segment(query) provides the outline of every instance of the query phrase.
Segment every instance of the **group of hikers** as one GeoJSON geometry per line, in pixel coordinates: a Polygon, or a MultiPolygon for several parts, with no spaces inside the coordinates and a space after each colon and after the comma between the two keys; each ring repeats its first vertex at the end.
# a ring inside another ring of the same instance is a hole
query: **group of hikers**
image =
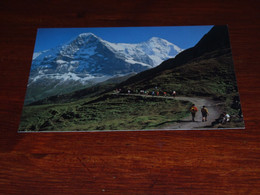
{"type": "MultiPolygon", "coordinates": [[[[170,92],[155,90],[150,91],[144,90],[137,90],[133,93],[138,94],[145,95],[160,96],[162,94],[164,96],[172,95],[170,96],[175,97],[176,97],[176,93],[177,95],[176,91],[173,90],[173,91],[169,93],[170,92]]],[[[123,93],[121,92],[125,93],[126,92],[127,94],[131,94],[134,92],[129,89],[126,91],[119,89],[115,89],[115,93],[123,93]]]]}
{"type": "MultiPolygon", "coordinates": [[[[209,115],[208,108],[207,110],[206,106],[203,106],[201,110],[202,118],[202,122],[206,122],[207,120],[207,116],[209,115]]],[[[193,104],[190,109],[190,110],[192,117],[192,121],[195,122],[195,118],[197,111],[198,113],[198,108],[194,105],[196,104],[193,104]]]]}
{"type": "MultiPolygon", "coordinates": [[[[146,90],[140,90],[132,91],[129,89],[125,91],[126,90],[117,89],[116,88],[115,93],[126,93],[129,95],[133,93],[133,92],[136,94],[146,95],[159,96],[162,94],[164,95],[162,96],[167,96],[168,94],[175,98],[177,94],[176,91],[173,90],[171,93],[164,91],[159,91],[156,86],[155,89],[150,92],[146,90]]],[[[219,122],[223,124],[230,121],[230,115],[225,112],[224,112],[220,115],[219,120],[219,122]]],[[[206,106],[203,106],[201,109],[202,122],[206,122],[209,114],[209,112],[206,106]]],[[[192,122],[195,122],[195,118],[197,111],[198,113],[198,108],[193,104],[190,109],[190,111],[192,118],[192,122]]]]}
{"type": "MultiPolygon", "coordinates": [[[[220,115],[219,121],[220,123],[225,124],[225,123],[230,121],[230,115],[228,113],[224,112],[220,115]]],[[[208,109],[207,110],[206,106],[204,106],[201,108],[202,122],[206,122],[207,120],[207,118],[209,114],[208,109]]],[[[195,118],[197,111],[198,113],[198,108],[194,105],[196,104],[193,104],[190,109],[190,111],[192,118],[192,122],[195,122],[195,118]]]]}

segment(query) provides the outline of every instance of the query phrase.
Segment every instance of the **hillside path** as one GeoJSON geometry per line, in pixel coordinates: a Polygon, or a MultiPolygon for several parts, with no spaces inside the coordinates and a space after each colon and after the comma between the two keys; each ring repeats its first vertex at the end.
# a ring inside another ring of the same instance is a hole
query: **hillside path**
{"type": "MultiPolygon", "coordinates": [[[[196,114],[195,118],[195,122],[192,122],[192,119],[191,114],[187,117],[184,118],[177,121],[169,121],[167,125],[162,128],[162,129],[169,130],[183,130],[198,129],[202,129],[206,127],[211,125],[220,115],[223,111],[222,107],[221,102],[213,100],[209,97],[192,97],[178,96],[180,97],[175,97],[174,99],[179,100],[189,101],[190,102],[194,104],[198,108],[198,112],[196,114]],[[201,111],[200,111],[203,106],[207,106],[209,113],[207,122],[202,122],[202,118],[201,111]]],[[[142,95],[140,94],[121,94],[119,95],[134,96],[143,96],[147,97],[160,98],[172,99],[174,98],[173,97],[165,96],[167,97],[161,96],[142,95]]]]}
{"type": "Polygon", "coordinates": [[[189,116],[178,121],[173,122],[173,123],[166,126],[162,129],[176,129],[180,130],[195,129],[201,129],[211,125],[220,115],[223,112],[222,107],[220,102],[212,100],[211,98],[203,97],[176,97],[176,100],[183,100],[191,102],[198,108],[198,112],[196,114],[195,118],[195,122],[192,122],[192,120],[191,113],[189,116]],[[203,106],[207,106],[209,114],[207,118],[207,122],[202,122],[202,116],[201,111],[200,111],[203,106]]]}

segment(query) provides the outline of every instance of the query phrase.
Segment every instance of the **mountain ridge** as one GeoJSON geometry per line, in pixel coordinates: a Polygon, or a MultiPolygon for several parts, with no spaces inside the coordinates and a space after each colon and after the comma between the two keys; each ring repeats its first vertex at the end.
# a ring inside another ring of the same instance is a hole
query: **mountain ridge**
{"type": "Polygon", "coordinates": [[[68,72],[80,73],[105,74],[111,75],[123,73],[139,72],[158,65],[166,59],[174,57],[177,54],[182,50],[177,46],[163,39],[154,37],[145,42],[136,44],[122,43],[112,43],[104,40],[91,33],[82,33],[69,43],[65,45],[50,49],[50,50],[35,53],[33,58],[31,76],[32,76],[41,70],[47,74],[55,72],[57,73],[68,72]],[[109,65],[112,67],[108,70],[109,65]],[[137,68],[134,66],[140,66],[137,68]],[[105,64],[101,66],[100,64],[105,64]],[[156,59],[154,59],[156,55],[156,59]]]}
{"type": "Polygon", "coordinates": [[[145,42],[137,44],[119,43],[111,43],[99,37],[92,33],[82,33],[64,45],[59,46],[52,49],[34,53],[25,101],[26,105],[49,96],[64,94],[84,88],[106,80],[115,77],[125,76],[129,74],[138,73],[158,65],[164,60],[175,56],[178,52],[183,51],[179,47],[163,39],[154,37],[145,42]]]}

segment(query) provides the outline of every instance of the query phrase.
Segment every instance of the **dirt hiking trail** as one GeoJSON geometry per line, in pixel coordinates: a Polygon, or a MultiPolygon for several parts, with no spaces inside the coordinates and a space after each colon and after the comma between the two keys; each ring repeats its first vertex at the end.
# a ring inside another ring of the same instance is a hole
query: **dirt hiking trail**
{"type": "Polygon", "coordinates": [[[195,122],[192,122],[192,118],[191,114],[187,117],[183,119],[177,121],[173,121],[173,123],[166,126],[162,129],[175,129],[181,130],[198,129],[202,129],[206,127],[207,126],[209,126],[219,117],[223,110],[222,110],[220,102],[212,100],[211,98],[201,97],[177,97],[174,99],[179,100],[183,100],[191,102],[198,108],[198,112],[196,114],[195,118],[195,122]],[[202,118],[201,109],[205,105],[208,110],[209,114],[207,118],[207,122],[202,122],[202,118]]]}
{"type": "Polygon", "coordinates": [[[216,101],[209,97],[189,97],[181,96],[173,98],[174,97],[166,96],[153,96],[149,95],[133,94],[121,94],[119,95],[130,96],[137,96],[159,98],[173,99],[180,100],[188,101],[194,104],[198,108],[198,112],[196,114],[195,118],[195,122],[192,122],[192,118],[191,113],[188,117],[175,121],[170,121],[166,122],[169,123],[160,129],[171,130],[178,130],[203,129],[206,127],[211,125],[220,115],[223,111],[223,110],[222,106],[220,102],[216,101]],[[201,109],[205,105],[208,110],[209,114],[206,122],[202,122],[202,118],[201,109]]]}

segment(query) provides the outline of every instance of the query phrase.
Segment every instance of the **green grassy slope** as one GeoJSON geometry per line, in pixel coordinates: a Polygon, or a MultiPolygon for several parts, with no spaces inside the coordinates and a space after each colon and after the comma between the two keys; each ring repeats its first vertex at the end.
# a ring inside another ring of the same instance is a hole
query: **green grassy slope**
{"type": "Polygon", "coordinates": [[[127,81],[123,84],[119,85],[124,89],[129,89],[133,90],[138,89],[142,89],[150,91],[155,90],[155,87],[162,91],[165,91],[169,93],[176,89],[179,95],[194,96],[225,96],[230,93],[237,92],[236,80],[235,75],[233,70],[233,66],[231,53],[228,48],[224,53],[220,55],[218,51],[208,53],[190,62],[172,69],[168,69],[161,72],[148,78],[144,77],[143,79],[132,82],[127,81]]]}
{"type": "Polygon", "coordinates": [[[193,96],[201,96],[210,97],[214,98],[223,102],[224,106],[224,110],[231,114],[237,115],[240,110],[233,105],[235,101],[239,101],[239,96],[236,81],[231,52],[230,49],[222,49],[205,54],[189,62],[171,69],[167,69],[162,71],[158,74],[148,77],[144,77],[135,81],[128,82],[128,80],[119,86],[121,88],[125,91],[129,89],[133,91],[142,89],[148,91],[154,91],[159,90],[161,95],[165,91],[170,95],[174,89],[178,95],[195,97],[193,96]]]}
{"type": "Polygon", "coordinates": [[[25,106],[22,116],[19,131],[75,131],[108,130],[118,130],[157,129],[169,123],[180,119],[187,115],[190,105],[190,103],[183,101],[177,101],[172,99],[154,98],[153,97],[125,96],[110,94],[106,94],[96,99],[84,99],[71,103],[53,105],[47,105],[25,106]]]}

